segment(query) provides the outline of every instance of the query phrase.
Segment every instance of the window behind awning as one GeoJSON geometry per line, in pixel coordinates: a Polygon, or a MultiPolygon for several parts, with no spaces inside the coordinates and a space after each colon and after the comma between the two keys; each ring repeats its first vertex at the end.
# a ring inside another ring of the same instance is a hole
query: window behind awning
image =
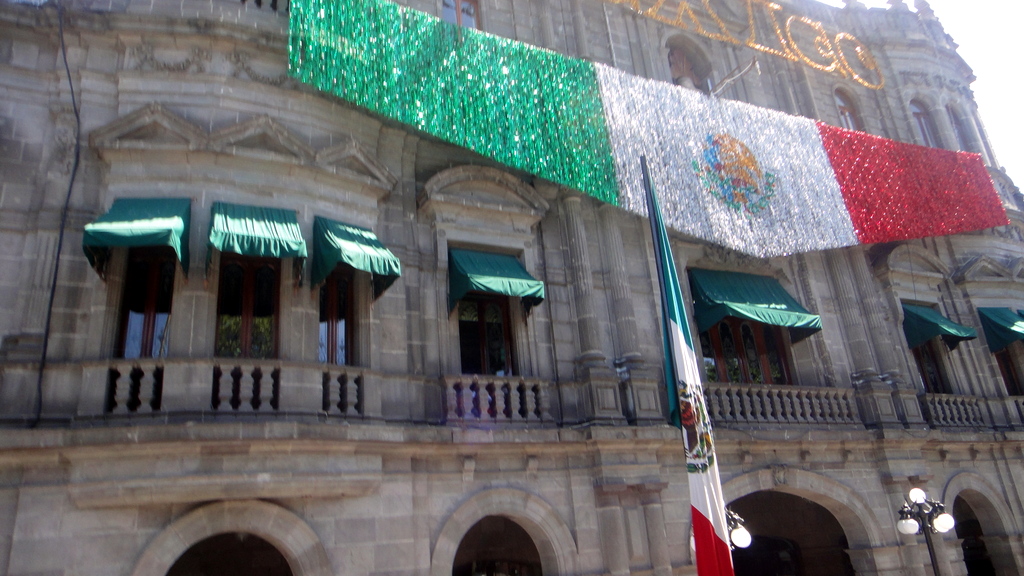
{"type": "Polygon", "coordinates": [[[946,345],[952,350],[962,341],[977,338],[977,333],[975,329],[958,324],[950,320],[935,310],[927,307],[908,304],[903,304],[904,316],[903,327],[908,346],[914,348],[937,336],[941,336],[946,345]]]}
{"type": "Polygon", "coordinates": [[[170,247],[181,264],[183,272],[187,275],[189,267],[189,235],[191,200],[187,198],[118,198],[104,215],[84,227],[83,240],[83,249],[91,265],[99,271],[108,259],[110,249],[116,247],[170,247]]]}
{"type": "Polygon", "coordinates": [[[339,262],[343,262],[356,269],[370,273],[372,278],[374,298],[378,297],[385,290],[401,275],[401,264],[398,258],[387,248],[383,245],[371,230],[324,218],[318,216],[314,220],[313,252],[311,278],[313,286],[317,286],[325,280],[335,268],[339,262]]]}
{"type": "Polygon", "coordinates": [[[211,217],[208,248],[252,257],[289,258],[295,259],[294,271],[297,277],[301,275],[302,264],[307,255],[307,249],[294,211],[282,209],[215,202],[211,207],[211,217]]]}
{"type": "Polygon", "coordinates": [[[474,291],[520,297],[527,311],[533,306],[539,304],[545,297],[544,284],[530,275],[516,257],[510,255],[483,252],[461,249],[450,249],[449,254],[449,310],[454,309],[458,301],[469,292],[474,291]]]}
{"type": "Polygon", "coordinates": [[[1004,349],[1015,341],[1024,340],[1024,317],[1009,308],[979,308],[978,310],[982,325],[990,351],[994,353],[1004,349]]]}
{"type": "Polygon", "coordinates": [[[775,278],[743,273],[694,269],[690,269],[689,274],[694,303],[695,318],[699,332],[704,332],[726,317],[734,317],[752,320],[766,324],[789,328],[792,341],[798,341],[821,330],[821,317],[810,312],[802,306],[783,288],[775,278]]]}

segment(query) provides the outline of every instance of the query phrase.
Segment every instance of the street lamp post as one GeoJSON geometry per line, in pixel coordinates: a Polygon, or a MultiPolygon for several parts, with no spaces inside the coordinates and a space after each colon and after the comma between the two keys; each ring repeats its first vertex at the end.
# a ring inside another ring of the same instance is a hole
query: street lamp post
{"type": "Polygon", "coordinates": [[[921,488],[913,488],[906,497],[904,505],[898,510],[899,518],[897,528],[900,533],[908,535],[924,534],[931,564],[935,576],[941,576],[936,558],[932,537],[933,533],[946,533],[954,527],[955,522],[952,516],[946,512],[943,504],[936,500],[929,499],[926,493],[921,488]]]}

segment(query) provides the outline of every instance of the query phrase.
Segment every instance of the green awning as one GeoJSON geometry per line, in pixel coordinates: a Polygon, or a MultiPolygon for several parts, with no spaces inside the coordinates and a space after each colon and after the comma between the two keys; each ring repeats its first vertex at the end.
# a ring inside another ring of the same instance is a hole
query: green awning
{"type": "Polygon", "coordinates": [[[734,317],[752,320],[766,324],[789,328],[792,341],[798,341],[821,330],[821,321],[819,316],[811,313],[799,304],[774,278],[750,274],[699,269],[690,269],[689,276],[694,299],[695,317],[699,332],[704,332],[726,317],[734,317]]]}
{"type": "Polygon", "coordinates": [[[155,247],[166,246],[173,249],[186,275],[189,267],[189,234],[191,202],[190,198],[118,198],[104,215],[84,227],[83,249],[91,265],[99,271],[109,257],[109,249],[115,247],[155,247]]]}
{"type": "Polygon", "coordinates": [[[941,336],[948,347],[952,350],[962,341],[976,338],[977,334],[975,329],[958,324],[943,316],[934,309],[922,306],[903,304],[904,316],[903,327],[908,346],[914,348],[937,336],[941,336]]]}
{"type": "Polygon", "coordinates": [[[247,256],[277,258],[295,258],[295,272],[300,275],[302,263],[307,255],[306,245],[294,211],[290,210],[215,202],[211,207],[211,218],[208,247],[213,249],[247,256]]]}
{"type": "Polygon", "coordinates": [[[454,309],[458,301],[470,291],[476,291],[520,297],[526,310],[543,301],[545,295],[544,284],[530,275],[516,257],[510,255],[490,253],[459,249],[450,249],[449,254],[449,310],[454,309]]]}
{"type": "Polygon", "coordinates": [[[1024,340],[1024,317],[1008,308],[978,308],[982,325],[990,351],[994,353],[1004,349],[1015,341],[1024,340]]]}
{"type": "Polygon", "coordinates": [[[401,275],[401,265],[399,259],[383,245],[371,230],[316,216],[314,220],[314,234],[311,278],[313,287],[321,284],[341,261],[355,268],[371,274],[375,299],[401,275]]]}

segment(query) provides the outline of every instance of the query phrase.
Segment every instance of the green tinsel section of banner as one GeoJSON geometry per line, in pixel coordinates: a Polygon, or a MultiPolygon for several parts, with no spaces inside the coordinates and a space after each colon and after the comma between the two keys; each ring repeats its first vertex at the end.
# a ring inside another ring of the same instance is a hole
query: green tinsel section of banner
{"type": "Polygon", "coordinates": [[[510,166],[586,193],[609,203],[618,204],[615,169],[594,68],[590,63],[515,41],[456,26],[386,0],[292,0],[290,7],[290,74],[295,78],[349,102],[510,166]]]}

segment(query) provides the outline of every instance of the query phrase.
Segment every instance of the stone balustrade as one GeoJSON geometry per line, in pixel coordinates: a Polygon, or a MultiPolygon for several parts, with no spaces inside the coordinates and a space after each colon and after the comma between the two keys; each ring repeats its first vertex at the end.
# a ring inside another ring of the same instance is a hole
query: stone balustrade
{"type": "Polygon", "coordinates": [[[928,422],[934,428],[986,428],[990,425],[986,420],[983,405],[984,399],[978,397],[949,394],[924,394],[920,396],[923,411],[928,422]]]}
{"type": "Polygon", "coordinates": [[[835,426],[840,425],[863,426],[859,414],[852,389],[835,388],[751,385],[729,384],[711,384],[704,390],[710,417],[716,424],[742,423],[749,424],[819,426],[835,426]]]}
{"type": "Polygon", "coordinates": [[[476,375],[472,376],[457,375],[442,377],[441,383],[445,393],[446,422],[451,423],[485,423],[506,424],[517,423],[528,424],[553,423],[549,411],[548,382],[544,380],[515,377],[476,375]]]}

